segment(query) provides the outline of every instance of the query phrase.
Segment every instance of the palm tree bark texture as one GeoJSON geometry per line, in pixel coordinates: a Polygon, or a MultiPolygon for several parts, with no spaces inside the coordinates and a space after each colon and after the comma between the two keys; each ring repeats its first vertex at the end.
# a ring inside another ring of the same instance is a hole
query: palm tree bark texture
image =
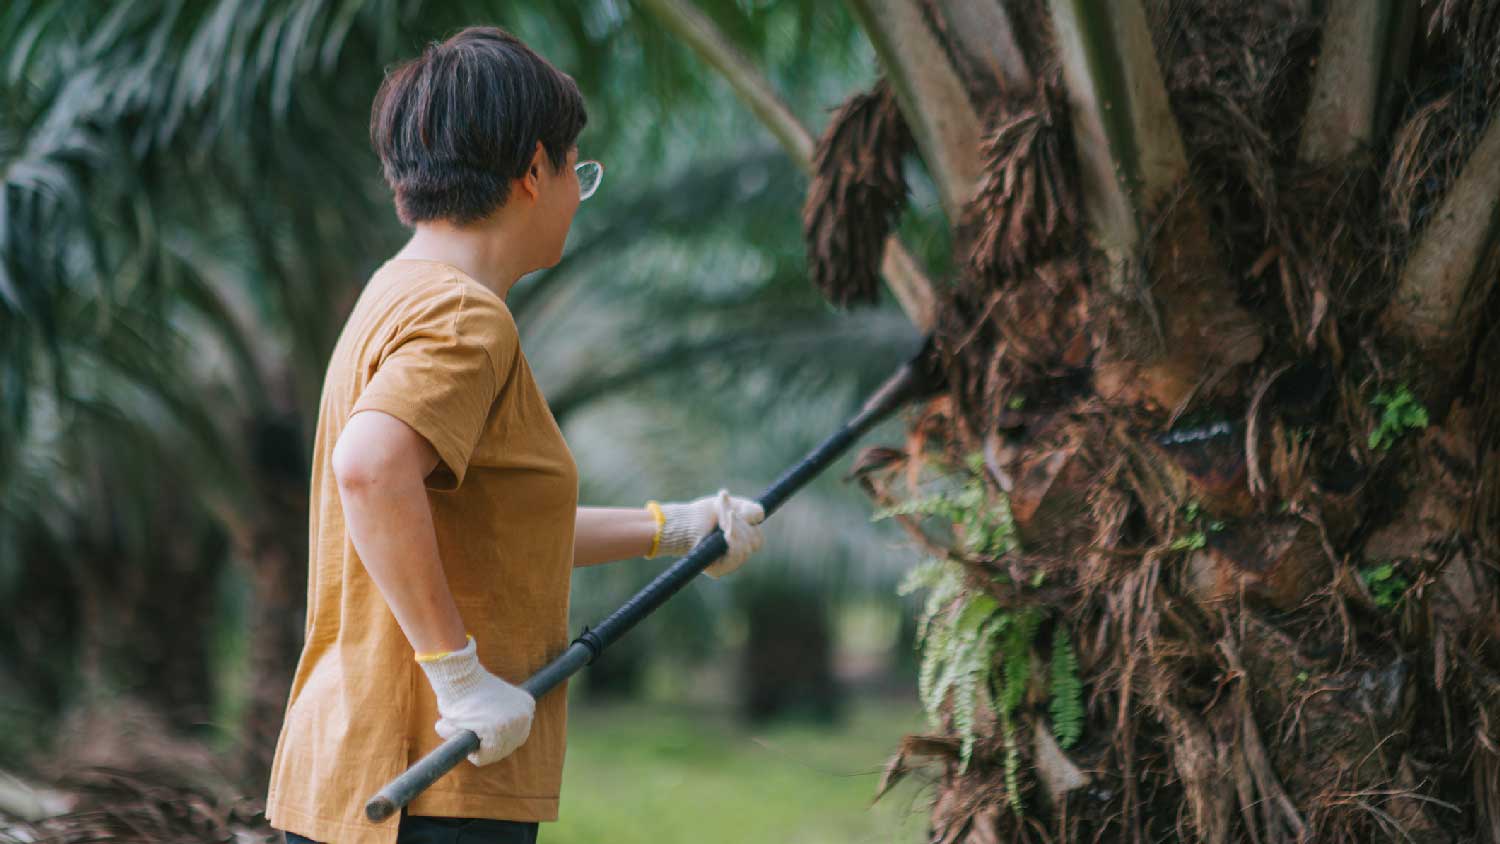
{"type": "Polygon", "coordinates": [[[958,572],[960,588],[933,591],[924,619],[930,648],[952,649],[928,678],[937,731],[907,739],[890,763],[885,785],[920,767],[934,776],[931,841],[1500,841],[1500,306],[1495,225],[1500,204],[1500,6],[1459,0],[1118,0],[854,0],[849,6],[874,43],[885,78],[835,113],[815,152],[805,223],[813,282],[839,305],[872,300],[884,244],[905,196],[901,159],[915,152],[933,179],[952,227],[954,270],[937,288],[936,337],[951,389],[913,414],[906,443],[867,450],[854,473],[881,506],[922,499],[924,477],[969,477],[983,500],[906,508],[900,518],[929,555],[958,572]],[[1080,687],[1081,724],[1061,730],[1056,699],[1071,676],[1080,687]],[[956,523],[939,540],[923,511],[956,523]]]}

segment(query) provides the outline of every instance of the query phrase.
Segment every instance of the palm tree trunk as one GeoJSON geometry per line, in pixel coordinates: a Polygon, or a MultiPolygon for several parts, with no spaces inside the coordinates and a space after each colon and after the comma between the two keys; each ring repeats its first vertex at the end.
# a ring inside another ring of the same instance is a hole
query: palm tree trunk
{"type": "Polygon", "coordinates": [[[850,0],[850,9],[868,33],[951,220],[1004,229],[966,242],[1011,253],[971,256],[954,295],[941,301],[939,343],[953,392],[923,409],[901,458],[867,477],[882,502],[909,488],[922,467],[984,481],[986,501],[949,500],[965,586],[924,612],[929,660],[952,667],[976,640],[930,632],[980,630],[986,618],[1034,632],[1024,641],[998,636],[977,667],[951,677],[935,714],[953,737],[912,737],[887,769],[890,782],[923,758],[942,766],[932,814],[936,840],[1154,840],[1180,833],[1200,842],[1335,840],[1500,841],[1500,720],[1497,609],[1496,532],[1485,524],[1500,504],[1484,479],[1500,477],[1500,406],[1478,361],[1500,343],[1478,315],[1500,313],[1495,284],[1496,120],[1471,144],[1469,162],[1445,180],[1435,164],[1453,148],[1405,125],[1426,113],[1397,81],[1453,86],[1455,61],[1482,75],[1500,37],[1445,6],[1418,36],[1411,2],[1333,3],[1316,18],[1306,4],[1050,0],[1048,16],[1018,14],[1018,5],[910,0],[850,0]],[[1439,182],[1440,201],[1411,244],[1390,242],[1383,209],[1412,191],[1386,177],[1393,128],[1408,139],[1402,169],[1439,182]],[[1070,707],[1056,700],[1070,673],[1056,642],[1074,642],[1085,724],[1077,745],[1050,736],[1070,707]],[[1086,239],[1071,242],[1050,218],[1073,194],[1087,215],[1086,239]],[[1014,544],[975,539],[1000,505],[1014,544]],[[1010,61],[973,62],[986,45],[1006,45],[1010,61]]]}

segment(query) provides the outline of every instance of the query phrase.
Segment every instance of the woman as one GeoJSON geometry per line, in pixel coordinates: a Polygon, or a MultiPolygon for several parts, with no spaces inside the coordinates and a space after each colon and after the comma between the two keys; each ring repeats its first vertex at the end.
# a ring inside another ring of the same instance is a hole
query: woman
{"type": "MultiPolygon", "coordinates": [[[[328,366],[322,395],[311,486],[307,631],[270,777],[267,816],[293,842],[532,842],[540,821],[556,820],[565,737],[565,689],[537,701],[516,685],[566,647],[570,568],[634,557],[684,553],[716,526],[724,525],[730,551],[707,572],[717,577],[735,569],[762,545],[760,505],[723,491],[695,501],[633,508],[579,508],[576,466],[528,365],[504,297],[522,275],[557,263],[581,195],[575,142],[587,119],[574,81],[501,29],[475,26],[389,73],[375,99],[370,133],[402,221],[416,230],[408,243],[372,276],[348,318],[328,366]],[[446,738],[466,728],[480,736],[480,749],[412,802],[398,824],[371,825],[362,815],[364,799],[446,738]]],[[[585,165],[592,192],[599,169],[585,165]]]]}

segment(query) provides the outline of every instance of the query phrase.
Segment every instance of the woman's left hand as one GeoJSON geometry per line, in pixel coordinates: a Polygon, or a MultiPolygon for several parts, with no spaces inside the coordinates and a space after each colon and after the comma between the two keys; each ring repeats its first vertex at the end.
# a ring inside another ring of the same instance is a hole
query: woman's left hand
{"type": "Polygon", "coordinates": [[[736,570],[754,553],[762,547],[764,540],[761,524],[765,517],[763,508],[754,500],[731,496],[726,489],[720,489],[718,493],[685,503],[674,502],[661,504],[664,521],[658,554],[684,555],[717,526],[722,528],[728,548],[725,554],[704,571],[711,576],[717,578],[736,570]]]}

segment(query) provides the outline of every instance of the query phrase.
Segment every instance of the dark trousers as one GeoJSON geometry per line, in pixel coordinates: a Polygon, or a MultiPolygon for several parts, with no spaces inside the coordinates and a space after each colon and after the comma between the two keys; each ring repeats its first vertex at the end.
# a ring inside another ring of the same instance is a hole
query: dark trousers
{"type": "MultiPolygon", "coordinates": [[[[539,823],[486,819],[410,816],[402,811],[396,844],[536,844],[539,823]]],[[[320,844],[295,833],[284,832],[287,844],[320,844]]]]}

